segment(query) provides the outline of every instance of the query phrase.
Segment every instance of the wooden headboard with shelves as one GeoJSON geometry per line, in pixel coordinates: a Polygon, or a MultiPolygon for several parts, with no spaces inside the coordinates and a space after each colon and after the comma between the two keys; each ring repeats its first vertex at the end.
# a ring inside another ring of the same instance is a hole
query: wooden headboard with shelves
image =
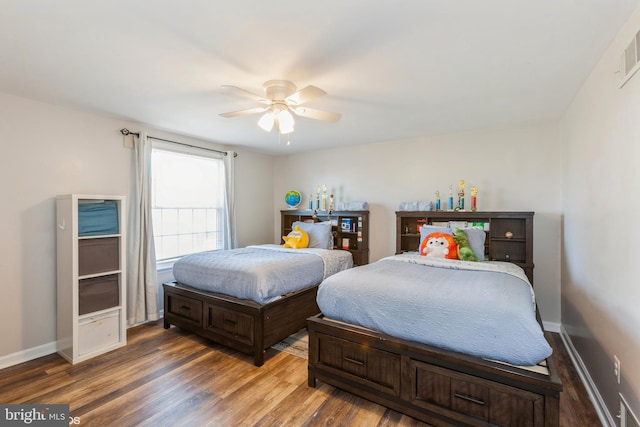
{"type": "Polygon", "coordinates": [[[436,224],[454,222],[466,223],[470,226],[483,226],[487,236],[485,242],[485,260],[513,262],[523,268],[529,280],[533,285],[533,212],[494,212],[484,211],[468,212],[446,211],[396,211],[396,254],[407,252],[417,252],[420,244],[420,236],[419,227],[423,224],[436,224]]]}
{"type": "Polygon", "coordinates": [[[332,221],[332,228],[334,240],[334,248],[347,250],[351,252],[353,257],[354,265],[363,265],[369,263],[369,211],[319,211],[314,215],[314,211],[310,210],[281,210],[281,235],[285,236],[292,231],[292,224],[297,221],[309,222],[332,221]],[[342,226],[343,222],[345,225],[344,229],[342,226]]]}

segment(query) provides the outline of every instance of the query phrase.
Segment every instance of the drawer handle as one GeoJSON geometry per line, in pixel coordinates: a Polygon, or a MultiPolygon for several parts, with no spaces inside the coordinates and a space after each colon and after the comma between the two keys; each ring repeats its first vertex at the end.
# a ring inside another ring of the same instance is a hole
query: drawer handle
{"type": "Polygon", "coordinates": [[[344,357],[344,360],[351,363],[361,366],[364,366],[364,363],[360,361],[347,357],[344,357]]]}
{"type": "Polygon", "coordinates": [[[182,311],[190,311],[190,307],[186,306],[181,306],[180,309],[182,311]]]}
{"type": "Polygon", "coordinates": [[[235,325],[237,322],[231,319],[225,319],[224,322],[230,324],[235,325]]]}
{"type": "Polygon", "coordinates": [[[484,401],[476,399],[473,398],[468,396],[462,395],[458,393],[454,393],[454,396],[463,400],[468,401],[475,404],[484,405],[485,403],[484,401]]]}

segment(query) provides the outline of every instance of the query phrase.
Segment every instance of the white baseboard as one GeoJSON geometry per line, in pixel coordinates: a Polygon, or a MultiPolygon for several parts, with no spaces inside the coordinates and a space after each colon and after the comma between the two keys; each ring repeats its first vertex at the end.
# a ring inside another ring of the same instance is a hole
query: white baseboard
{"type": "Polygon", "coordinates": [[[547,322],[543,321],[543,326],[545,331],[548,331],[556,333],[560,333],[560,330],[561,326],[559,323],[551,322],[547,322]]]}
{"type": "Polygon", "coordinates": [[[560,330],[560,335],[576,370],[585,387],[590,399],[592,402],[600,420],[603,426],[617,427],[613,418],[607,409],[601,395],[598,390],[580,356],[574,346],[569,335],[561,325],[560,330]]]}
{"type": "Polygon", "coordinates": [[[2,369],[22,363],[41,357],[55,353],[57,349],[56,341],[49,343],[0,357],[0,369],[2,369]]]}
{"type": "MultiPolygon", "coordinates": [[[[35,359],[41,357],[49,355],[57,352],[57,344],[55,341],[50,343],[27,349],[11,354],[0,356],[0,370],[9,367],[35,359]]],[[[164,310],[160,310],[160,318],[162,318],[164,314],[164,310]]],[[[128,328],[138,325],[127,325],[128,328]]],[[[147,323],[146,321],[139,324],[147,323]]]]}

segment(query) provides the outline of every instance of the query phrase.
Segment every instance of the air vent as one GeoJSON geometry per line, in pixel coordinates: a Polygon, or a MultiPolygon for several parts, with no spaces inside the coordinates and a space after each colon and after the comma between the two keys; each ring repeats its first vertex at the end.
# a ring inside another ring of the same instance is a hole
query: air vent
{"type": "Polygon", "coordinates": [[[620,400],[620,427],[640,427],[640,423],[629,407],[627,403],[622,394],[619,394],[620,400]]]}
{"type": "Polygon", "coordinates": [[[640,30],[631,41],[625,50],[621,57],[620,70],[621,76],[622,78],[620,87],[624,86],[629,79],[640,69],[640,30]]]}

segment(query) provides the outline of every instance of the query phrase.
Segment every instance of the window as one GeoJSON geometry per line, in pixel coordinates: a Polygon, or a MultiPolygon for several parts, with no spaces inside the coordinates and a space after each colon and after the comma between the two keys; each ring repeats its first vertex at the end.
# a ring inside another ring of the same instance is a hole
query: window
{"type": "Polygon", "coordinates": [[[224,162],[216,153],[154,141],[152,148],[152,211],[156,258],[159,263],[185,255],[206,250],[222,249],[223,245],[224,189],[224,162]]]}

